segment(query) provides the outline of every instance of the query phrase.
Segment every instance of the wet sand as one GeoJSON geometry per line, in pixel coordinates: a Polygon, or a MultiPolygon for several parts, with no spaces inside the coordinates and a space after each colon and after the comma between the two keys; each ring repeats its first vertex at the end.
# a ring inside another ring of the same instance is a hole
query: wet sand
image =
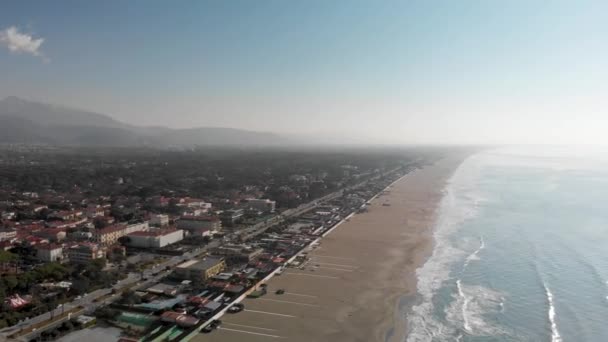
{"type": "Polygon", "coordinates": [[[405,316],[398,304],[405,299],[413,298],[416,292],[416,270],[432,253],[432,230],[435,218],[435,212],[441,198],[445,183],[463,158],[450,158],[411,173],[391,186],[387,193],[372,201],[368,212],[355,215],[322,239],[320,245],[309,253],[311,259],[303,269],[289,268],[268,282],[268,295],[260,298],[244,300],[246,310],[237,314],[227,314],[222,318],[223,324],[220,329],[209,334],[200,334],[192,341],[259,341],[280,340],[304,342],[319,341],[355,341],[368,342],[401,341],[406,331],[405,316]],[[280,295],[274,294],[277,289],[284,289],[287,293],[280,295]]]}

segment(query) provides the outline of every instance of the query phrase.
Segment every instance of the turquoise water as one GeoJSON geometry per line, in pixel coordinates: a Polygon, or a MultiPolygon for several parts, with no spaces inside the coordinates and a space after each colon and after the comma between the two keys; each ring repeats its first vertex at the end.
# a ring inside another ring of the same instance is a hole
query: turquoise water
{"type": "Polygon", "coordinates": [[[556,148],[532,151],[521,148],[510,148],[483,152],[470,157],[458,168],[448,184],[441,204],[435,233],[436,245],[433,255],[418,272],[418,299],[408,316],[410,333],[406,341],[608,341],[608,153],[602,151],[584,152],[563,148],[556,148]]]}

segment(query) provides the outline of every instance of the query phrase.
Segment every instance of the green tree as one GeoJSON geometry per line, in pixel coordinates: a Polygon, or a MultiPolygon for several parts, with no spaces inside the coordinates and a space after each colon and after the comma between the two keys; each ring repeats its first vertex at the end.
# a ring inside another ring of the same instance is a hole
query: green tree
{"type": "Polygon", "coordinates": [[[3,284],[7,290],[12,291],[16,288],[19,283],[17,278],[13,275],[9,275],[4,277],[3,276],[2,282],[3,280],[3,284]]]}

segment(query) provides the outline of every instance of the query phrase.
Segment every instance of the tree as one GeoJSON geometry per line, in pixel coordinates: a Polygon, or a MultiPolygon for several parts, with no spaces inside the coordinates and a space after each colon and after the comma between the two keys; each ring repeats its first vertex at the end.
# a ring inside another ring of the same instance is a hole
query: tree
{"type": "Polygon", "coordinates": [[[141,303],[141,298],[135,294],[135,292],[131,290],[125,290],[122,294],[121,298],[121,302],[127,305],[132,306],[132,305],[141,303]]]}
{"type": "Polygon", "coordinates": [[[13,275],[4,276],[2,280],[5,287],[7,289],[10,291],[12,291],[16,288],[19,283],[18,279],[13,275]]]}
{"type": "Polygon", "coordinates": [[[82,277],[83,278],[78,278],[73,280],[72,283],[72,288],[78,295],[85,293],[89,290],[90,286],[90,282],[89,279],[82,277]]]}
{"type": "Polygon", "coordinates": [[[118,241],[121,245],[126,246],[130,244],[131,240],[132,239],[128,236],[123,236],[118,239],[118,241]]]}
{"type": "Polygon", "coordinates": [[[113,319],[120,314],[120,311],[106,307],[101,307],[95,310],[95,316],[102,319],[111,320],[113,319]]]}

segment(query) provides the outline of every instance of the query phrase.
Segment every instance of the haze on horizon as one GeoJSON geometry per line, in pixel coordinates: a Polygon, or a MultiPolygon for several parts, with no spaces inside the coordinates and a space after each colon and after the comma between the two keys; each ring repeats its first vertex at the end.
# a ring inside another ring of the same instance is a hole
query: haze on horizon
{"type": "Polygon", "coordinates": [[[160,125],[177,128],[214,126],[314,136],[336,134],[376,143],[543,144],[608,144],[607,85],[608,67],[607,22],[608,2],[602,1],[379,1],[179,1],[106,1],[100,2],[58,1],[48,2],[11,0],[3,2],[0,21],[0,99],[11,95],[108,114],[118,120],[137,125],[160,125]]]}

